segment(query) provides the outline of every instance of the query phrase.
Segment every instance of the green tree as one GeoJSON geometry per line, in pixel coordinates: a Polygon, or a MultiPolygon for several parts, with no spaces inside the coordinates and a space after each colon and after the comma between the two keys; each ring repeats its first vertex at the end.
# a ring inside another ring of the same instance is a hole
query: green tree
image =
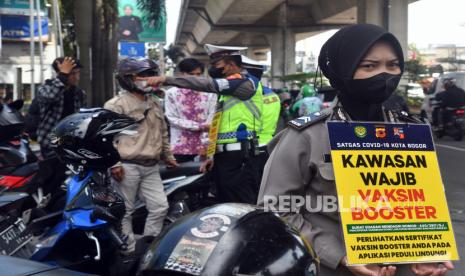
{"type": "Polygon", "coordinates": [[[295,84],[300,87],[304,84],[311,80],[315,79],[316,73],[311,72],[313,73],[299,73],[287,75],[280,77],[280,80],[286,83],[289,82],[295,84]]]}
{"type": "Polygon", "coordinates": [[[414,82],[419,81],[417,80],[421,79],[421,75],[425,75],[427,73],[426,66],[420,63],[420,60],[416,59],[414,60],[409,60],[405,62],[405,70],[408,74],[409,82],[413,81],[414,82]]]}
{"type": "Polygon", "coordinates": [[[176,46],[172,44],[170,44],[168,48],[165,52],[165,55],[175,64],[179,63],[181,60],[181,59],[185,57],[185,54],[180,46],[176,46]]]}
{"type": "Polygon", "coordinates": [[[150,22],[150,25],[154,27],[156,29],[160,28],[164,22],[166,15],[165,0],[137,0],[137,4],[139,9],[146,12],[143,19],[147,22],[150,22]]]}
{"type": "Polygon", "coordinates": [[[104,102],[113,96],[114,89],[114,70],[116,66],[118,52],[117,51],[117,21],[118,15],[117,4],[117,0],[81,0],[77,1],[69,0],[62,0],[62,2],[73,2],[66,4],[72,7],[72,11],[67,11],[73,13],[74,23],[79,56],[83,65],[81,72],[81,80],[80,84],[86,91],[88,95],[88,101],[90,106],[102,106],[104,102]]]}
{"type": "MultiPolygon", "coordinates": [[[[91,106],[102,106],[108,99],[112,97],[115,90],[114,74],[116,66],[118,55],[117,47],[118,43],[117,27],[118,21],[118,0],[61,0],[63,16],[66,20],[67,24],[71,23],[74,27],[74,31],[78,54],[84,66],[81,71],[81,80],[80,84],[86,91],[88,95],[88,101],[91,106]]],[[[155,27],[161,25],[166,14],[164,0],[137,0],[138,7],[142,10],[148,11],[144,19],[149,21],[155,27]]],[[[70,46],[75,37],[67,37],[65,40],[70,46]]],[[[73,55],[74,51],[72,47],[67,47],[67,54],[73,55]]]]}

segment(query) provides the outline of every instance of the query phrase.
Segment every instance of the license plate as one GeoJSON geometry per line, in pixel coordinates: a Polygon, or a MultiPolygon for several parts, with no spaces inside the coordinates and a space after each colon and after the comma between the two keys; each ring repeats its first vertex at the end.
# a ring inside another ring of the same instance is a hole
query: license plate
{"type": "Polygon", "coordinates": [[[32,235],[24,235],[23,233],[26,227],[21,219],[18,219],[16,222],[0,232],[0,254],[5,255],[11,255],[21,248],[31,240],[32,235]]]}

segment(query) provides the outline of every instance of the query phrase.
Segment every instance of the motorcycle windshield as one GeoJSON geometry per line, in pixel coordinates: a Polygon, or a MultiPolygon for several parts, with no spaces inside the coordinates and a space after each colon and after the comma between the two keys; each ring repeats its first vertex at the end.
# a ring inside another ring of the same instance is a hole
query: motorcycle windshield
{"type": "Polygon", "coordinates": [[[93,172],[88,172],[86,176],[82,178],[78,175],[73,176],[71,180],[70,180],[68,184],[67,201],[65,209],[67,211],[79,208],[86,209],[86,207],[90,207],[92,204],[92,195],[90,186],[92,179],[93,172]]]}

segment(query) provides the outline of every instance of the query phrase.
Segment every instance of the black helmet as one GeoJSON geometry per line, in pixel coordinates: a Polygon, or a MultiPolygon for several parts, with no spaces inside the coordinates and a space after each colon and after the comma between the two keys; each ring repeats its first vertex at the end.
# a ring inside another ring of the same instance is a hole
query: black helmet
{"type": "Polygon", "coordinates": [[[19,110],[23,107],[23,100],[18,100],[10,104],[0,104],[0,141],[4,141],[20,135],[23,129],[25,124],[24,119],[22,115],[19,110]]]}
{"type": "Polygon", "coordinates": [[[443,79],[443,86],[446,88],[454,87],[456,82],[456,79],[452,77],[447,77],[443,79]]]}
{"type": "Polygon", "coordinates": [[[106,169],[117,163],[120,158],[117,150],[113,145],[113,138],[124,130],[132,128],[136,125],[136,121],[130,117],[101,108],[83,109],[78,113],[73,114],[61,120],[53,130],[51,136],[52,145],[61,161],[68,164],[77,165],[82,165],[88,168],[97,169],[106,169]]]}
{"type": "Polygon", "coordinates": [[[195,212],[184,217],[175,222],[153,242],[142,259],[139,269],[138,274],[143,276],[152,275],[162,276],[169,275],[213,275],[217,276],[228,275],[283,275],[304,276],[318,275],[319,263],[312,249],[298,233],[275,214],[258,209],[259,207],[246,204],[232,203],[218,205],[195,212]]]}
{"type": "Polygon", "coordinates": [[[126,58],[119,61],[117,68],[117,74],[116,78],[118,82],[122,88],[128,91],[136,91],[140,92],[132,80],[132,76],[148,77],[153,76],[157,76],[159,73],[159,68],[156,62],[150,59],[144,59],[126,58]]]}

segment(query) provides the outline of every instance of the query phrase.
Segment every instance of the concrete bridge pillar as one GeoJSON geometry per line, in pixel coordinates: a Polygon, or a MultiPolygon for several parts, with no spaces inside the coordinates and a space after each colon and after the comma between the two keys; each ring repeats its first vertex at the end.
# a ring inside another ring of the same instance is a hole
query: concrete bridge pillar
{"type": "Polygon", "coordinates": [[[285,84],[278,79],[285,75],[296,73],[295,52],[296,39],[294,31],[287,27],[287,6],[285,1],[279,8],[279,14],[278,19],[279,26],[274,33],[267,36],[271,46],[271,78],[272,82],[271,83],[273,88],[282,88],[285,84]]]}
{"type": "Polygon", "coordinates": [[[395,35],[400,42],[401,45],[404,52],[404,57],[407,58],[408,42],[408,8],[409,0],[358,0],[357,5],[357,13],[358,23],[368,23],[380,26],[386,29],[395,35]]]}

